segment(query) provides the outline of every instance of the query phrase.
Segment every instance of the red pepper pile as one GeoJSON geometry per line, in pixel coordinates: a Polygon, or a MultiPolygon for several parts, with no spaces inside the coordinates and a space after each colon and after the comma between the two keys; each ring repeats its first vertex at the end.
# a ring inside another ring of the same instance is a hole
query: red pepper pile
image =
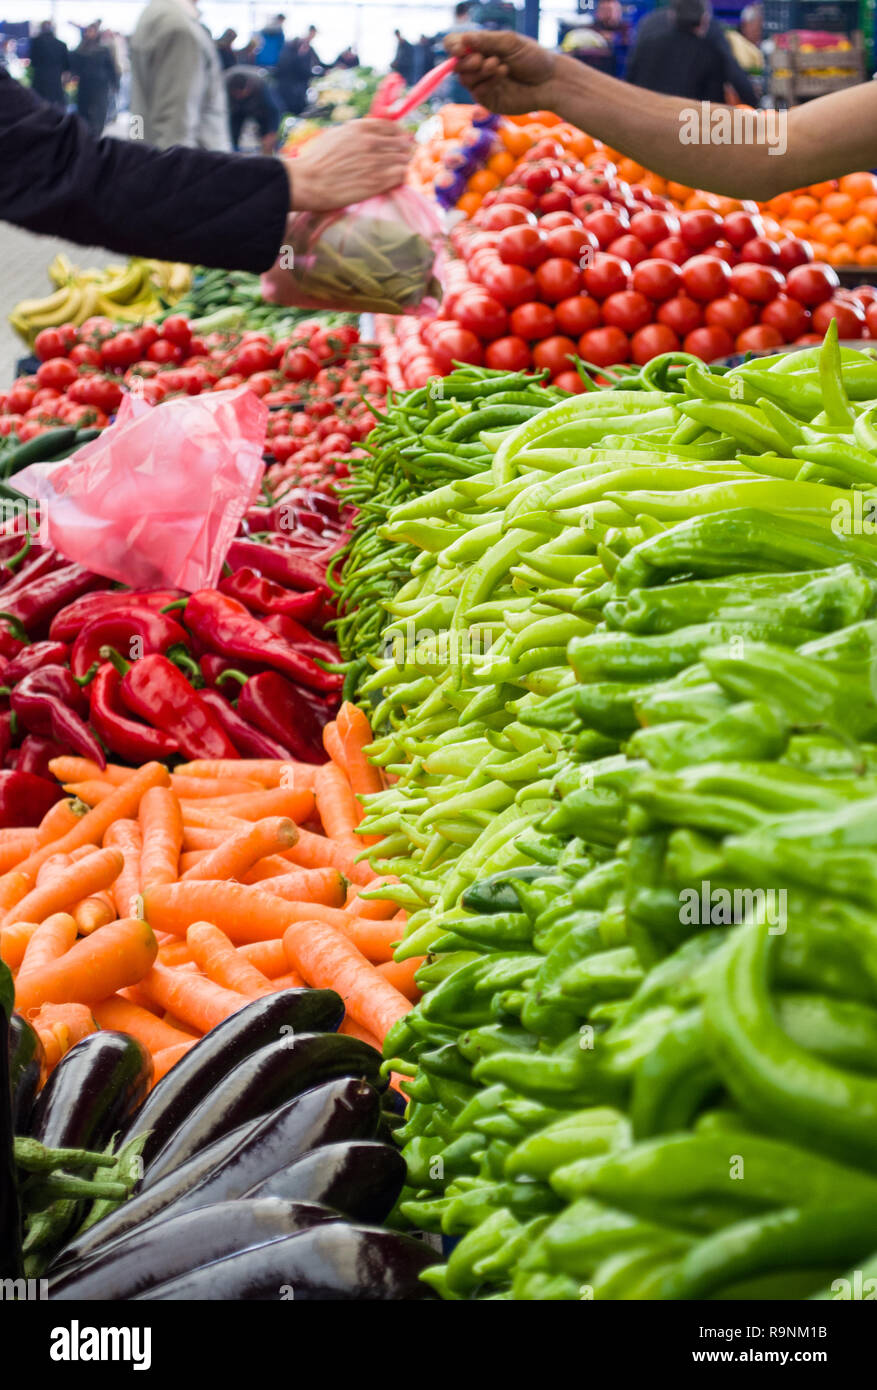
{"type": "Polygon", "coordinates": [[[325,567],[343,543],[345,518],[336,500],[326,492],[296,488],[271,507],[253,507],[229,550],[220,585],[186,596],[175,590],[133,591],[111,588],[106,580],[17,533],[0,534],[0,696],[5,707],[0,714],[0,826],[36,824],[61,791],[47,769],[51,759],[64,753],[85,756],[104,766],[108,757],[138,765],[150,759],[264,757],[324,761],[321,729],[337,710],[342,679],[324,667],[338,661],[338,649],[322,635],[333,614],[325,567]]]}

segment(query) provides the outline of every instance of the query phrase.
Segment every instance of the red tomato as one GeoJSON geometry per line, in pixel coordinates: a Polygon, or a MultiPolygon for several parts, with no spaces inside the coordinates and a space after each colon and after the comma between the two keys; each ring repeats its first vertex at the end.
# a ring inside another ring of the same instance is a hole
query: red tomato
{"type": "Polygon", "coordinates": [[[785,287],[788,295],[807,307],[812,308],[830,299],[835,289],[839,287],[839,278],[832,267],[818,263],[794,267],[788,274],[785,287]]]}
{"type": "Polygon", "coordinates": [[[10,414],[0,416],[0,437],[5,437],[13,433],[17,434],[23,420],[23,416],[19,414],[10,414]]]}
{"type": "Polygon", "coordinates": [[[740,211],[733,211],[724,218],[722,233],[726,240],[736,249],[740,249],[746,243],[756,238],[762,237],[764,233],[764,226],[760,216],[740,211]]]}
{"type": "Polygon", "coordinates": [[[508,315],[502,304],[492,296],[479,289],[473,289],[465,292],[458,300],[454,317],[461,326],[485,341],[490,341],[501,336],[508,330],[508,315]]]}
{"type": "Polygon", "coordinates": [[[518,205],[529,211],[535,211],[538,201],[535,195],[523,187],[507,186],[502,189],[502,206],[518,205]]]}
{"type": "Polygon", "coordinates": [[[752,303],[763,304],[770,302],[784,287],[783,275],[774,267],[741,261],[731,272],[731,286],[734,291],[752,303]]]}
{"type": "Polygon", "coordinates": [[[661,304],[656,315],[657,321],[669,327],[681,338],[700,327],[703,322],[703,311],[698,303],[683,293],[677,295],[661,304]]]}
{"type": "Polygon", "coordinates": [[[496,249],[503,263],[534,268],[547,258],[549,252],[544,237],[538,227],[524,225],[508,227],[499,233],[496,249]]]}
{"type": "Polygon", "coordinates": [[[152,344],[158,340],[160,335],[157,326],[152,323],[148,323],[134,330],[140,343],[141,356],[145,353],[152,344]]]}
{"type": "Polygon", "coordinates": [[[579,354],[587,361],[599,366],[607,366],[627,362],[629,349],[627,336],[616,326],[611,325],[591,330],[583,335],[578,344],[579,354]]]}
{"type": "Polygon", "coordinates": [[[273,355],[269,348],[259,342],[250,342],[242,345],[237,355],[237,369],[247,377],[270,370],[273,365],[273,355]]]}
{"type": "Polygon", "coordinates": [[[557,227],[549,231],[546,237],[546,245],[550,256],[569,259],[581,268],[587,264],[590,257],[584,253],[592,253],[599,249],[599,244],[595,236],[581,227],[557,227]]]}
{"type": "Polygon", "coordinates": [[[691,251],[703,251],[722,236],[723,228],[722,218],[715,212],[705,209],[682,213],[680,219],[680,235],[691,251]]]}
{"type": "Polygon", "coordinates": [[[629,226],[629,219],[623,210],[615,208],[609,210],[602,210],[587,214],[582,220],[584,228],[590,232],[596,237],[600,247],[605,250],[612,241],[623,234],[629,226]]]}
{"type": "Polygon", "coordinates": [[[734,341],[723,327],[713,325],[697,328],[687,334],[683,341],[683,350],[708,362],[714,361],[731,354],[734,349],[734,341]]]}
{"type": "Polygon", "coordinates": [[[539,199],[539,209],[543,212],[549,214],[564,211],[568,211],[572,208],[573,195],[572,191],[562,183],[551,186],[539,199]]]}
{"type": "Polygon", "coordinates": [[[188,319],[181,315],[174,315],[166,318],[161,326],[161,336],[168,341],[177,345],[182,348],[187,348],[191,339],[192,334],[188,319]]]}
{"type": "Polygon", "coordinates": [[[633,270],[631,281],[632,289],[653,301],[662,302],[680,291],[683,283],[682,273],[677,265],[670,261],[659,258],[649,258],[640,262],[633,270]]]}
{"type": "Polygon", "coordinates": [[[96,349],[85,344],[77,344],[71,350],[69,356],[69,360],[77,366],[87,365],[94,366],[99,366],[101,362],[100,352],[96,349]]]}
{"type": "Polygon", "coordinates": [[[703,254],[724,260],[728,264],[732,266],[736,265],[741,258],[739,253],[733,248],[728,241],[720,240],[706,250],[703,254]]]}
{"type": "Polygon", "coordinates": [[[572,211],[581,221],[589,214],[596,211],[611,211],[613,206],[608,199],[594,194],[578,195],[573,201],[572,211]]]}
{"type": "Polygon", "coordinates": [[[287,380],[295,381],[314,380],[319,370],[319,362],[316,356],[305,348],[293,348],[287,353],[282,366],[282,373],[287,380]]]}
{"type": "Polygon", "coordinates": [[[577,339],[584,333],[600,325],[601,319],[600,307],[594,299],[587,295],[578,295],[560,301],[555,307],[554,315],[558,328],[561,332],[577,339]]]}
{"type": "Polygon", "coordinates": [[[565,335],[555,335],[536,344],[533,349],[533,359],[534,365],[538,370],[547,369],[552,377],[570,368],[570,357],[576,353],[577,347],[576,341],[565,335]]]}
{"type": "Polygon", "coordinates": [[[779,269],[786,275],[797,266],[807,264],[813,260],[813,250],[810,242],[799,238],[792,237],[781,240],[779,244],[779,269]]]}
{"type": "Polygon", "coordinates": [[[611,242],[608,249],[610,253],[626,261],[632,266],[647,258],[649,254],[649,249],[638,237],[631,234],[624,234],[611,242]]]}
{"type": "Polygon", "coordinates": [[[563,257],[553,257],[539,266],[536,272],[536,280],[539,292],[543,298],[552,304],[575,295],[580,287],[583,274],[576,263],[563,257]]]}
{"type": "Polygon", "coordinates": [[[854,287],[852,292],[855,298],[865,305],[877,300],[877,287],[870,284],[854,287]]]}
{"type": "Polygon", "coordinates": [[[510,318],[510,327],[513,334],[525,340],[531,341],[551,336],[555,331],[555,311],[540,301],[532,301],[516,307],[512,312],[510,318]]]}
{"type": "MultiPolygon", "coordinates": [[[[246,379],[246,384],[261,398],[271,392],[277,384],[273,373],[266,371],[255,372],[246,379]]],[[[185,384],[188,391],[188,380],[185,384]]]]}
{"type": "Polygon", "coordinates": [[[22,414],[33,405],[33,398],[37,389],[36,381],[32,386],[26,384],[25,380],[21,379],[13,384],[6,397],[6,410],[9,415],[22,414]]]}
{"type": "MultiPolygon", "coordinates": [[[[520,171],[519,178],[523,186],[540,198],[560,175],[557,166],[545,160],[537,162],[533,161],[520,171]]],[[[535,153],[535,149],[530,151],[531,162],[535,153]]]]}
{"type": "Polygon", "coordinates": [[[733,339],[755,321],[755,312],[750,303],[740,295],[733,292],[715,300],[706,306],[704,318],[707,325],[723,327],[733,339]]]}
{"type": "Polygon", "coordinates": [[[288,436],[275,436],[271,443],[270,450],[276,460],[281,463],[287,461],[296,448],[296,444],[294,440],[288,436]]]}
{"type": "Polygon", "coordinates": [[[537,298],[539,294],[539,286],[534,275],[524,267],[515,265],[507,265],[500,262],[497,266],[489,268],[481,278],[485,289],[504,306],[511,308],[537,298]]]}
{"type": "Polygon", "coordinates": [[[745,243],[740,249],[740,256],[742,261],[762,264],[779,268],[780,262],[780,249],[778,243],[766,237],[756,237],[745,243]]]}
{"type": "Polygon", "coordinates": [[[535,219],[532,213],[525,208],[515,203],[500,203],[491,207],[482,214],[479,219],[479,224],[485,231],[500,231],[506,228],[519,225],[535,225],[535,219]]]}
{"type": "Polygon", "coordinates": [[[594,262],[584,270],[584,285],[589,294],[601,301],[610,295],[626,288],[631,274],[631,268],[628,262],[607,253],[595,255],[594,262]]]}
{"type": "Polygon", "coordinates": [[[824,335],[832,319],[836,319],[839,339],[855,339],[861,337],[866,324],[865,309],[856,301],[844,301],[834,298],[819,305],[812,312],[812,323],[814,331],[824,335]]]}
{"type": "Polygon", "coordinates": [[[116,379],[100,376],[93,379],[89,404],[109,415],[117,410],[123,398],[123,390],[116,379]]]}
{"type": "Polygon", "coordinates": [[[668,260],[680,266],[691,256],[691,250],[682,238],[677,235],[672,235],[663,239],[650,249],[653,257],[668,260]]]}
{"type": "Polygon", "coordinates": [[[544,233],[561,228],[568,227],[581,228],[581,220],[573,211],[554,211],[541,216],[539,220],[539,227],[544,233]]]}
{"type": "MultiPolygon", "coordinates": [[[[132,331],[123,331],[107,339],[100,346],[100,357],[101,365],[118,370],[122,370],[137,361],[142,355],[139,334],[132,331]]],[[[150,359],[157,361],[168,360],[159,357],[150,359]]]]}
{"type": "Polygon", "coordinates": [[[651,210],[636,213],[631,220],[630,227],[631,233],[637,236],[649,249],[666,237],[677,234],[681,228],[679,218],[670,213],[651,210]]]}
{"type": "Polygon", "coordinates": [[[779,332],[785,342],[790,343],[809,330],[810,314],[799,302],[786,295],[778,295],[761,310],[760,321],[773,327],[779,332]]]}
{"type": "Polygon", "coordinates": [[[42,362],[36,373],[38,383],[42,387],[49,387],[59,392],[66,390],[78,377],[77,367],[65,357],[56,357],[42,362]]]}
{"type": "Polygon", "coordinates": [[[572,369],[567,369],[555,375],[551,380],[552,385],[572,394],[582,394],[588,389],[577,372],[572,369]]]}
{"type": "Polygon", "coordinates": [[[41,362],[45,362],[55,358],[67,357],[69,346],[66,336],[57,328],[45,328],[38,333],[34,341],[34,352],[41,362]]]}
{"type": "Polygon", "coordinates": [[[610,296],[602,304],[602,315],[604,323],[616,326],[630,336],[650,322],[653,316],[653,304],[644,295],[633,290],[624,290],[610,296]]]}
{"type": "Polygon", "coordinates": [[[183,359],[184,353],[182,347],[168,339],[160,339],[151,345],[147,351],[148,360],[161,364],[179,363],[183,359]]]}
{"type": "Polygon", "coordinates": [[[730,284],[732,272],[729,266],[722,260],[713,256],[699,255],[690,259],[682,268],[682,276],[685,290],[693,298],[704,303],[708,302],[725,294],[730,284]]]}
{"type": "Polygon", "coordinates": [[[221,390],[232,389],[242,384],[245,378],[238,374],[229,374],[222,377],[214,383],[214,390],[221,390]]]}
{"type": "Polygon", "coordinates": [[[56,403],[62,401],[62,396],[56,389],[49,387],[42,387],[33,394],[31,409],[35,407],[46,407],[47,405],[56,403]]]}
{"type": "Polygon", "coordinates": [[[521,336],[511,335],[496,340],[488,345],[485,351],[485,364],[489,369],[514,372],[527,370],[531,364],[530,350],[521,336]]]}
{"type": "Polygon", "coordinates": [[[777,329],[768,324],[759,323],[748,328],[739,334],[735,342],[735,347],[738,352],[758,352],[772,349],[783,345],[783,337],[777,329]]]}
{"type": "Polygon", "coordinates": [[[432,351],[440,374],[444,376],[449,374],[455,361],[481,366],[483,356],[481,344],[475,334],[456,325],[446,324],[442,333],[432,342],[432,351]]]}
{"type": "Polygon", "coordinates": [[[678,350],[680,346],[680,339],[670,327],[661,323],[651,323],[638,330],[632,337],[630,347],[631,360],[638,365],[643,365],[651,359],[664,353],[678,350]]]}
{"type": "Polygon", "coordinates": [[[872,337],[877,337],[877,301],[873,301],[865,307],[866,322],[868,330],[872,337]]]}

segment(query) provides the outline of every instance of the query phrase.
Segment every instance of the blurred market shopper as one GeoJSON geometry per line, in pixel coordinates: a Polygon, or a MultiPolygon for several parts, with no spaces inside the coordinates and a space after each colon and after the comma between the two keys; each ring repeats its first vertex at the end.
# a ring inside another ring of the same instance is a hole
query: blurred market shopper
{"type": "MultiPolygon", "coordinates": [[[[733,91],[740,102],[754,107],[758,105],[758,94],[748,74],[737,58],[729,31],[713,16],[710,4],[705,0],[703,20],[699,23],[697,32],[720,56],[723,71],[722,76],[724,87],[733,91]]],[[[676,14],[672,5],[658,7],[644,15],[637,25],[624,72],[625,79],[641,86],[675,95],[689,95],[678,87],[660,86],[639,80],[634,74],[644,60],[647,65],[653,61],[649,56],[657,42],[673,32],[676,25],[676,14]]],[[[668,76],[676,78],[677,54],[670,56],[671,71],[668,76]]],[[[718,100],[726,99],[728,92],[724,90],[718,100]]]]}
{"type": "Polygon", "coordinates": [[[256,54],[256,60],[259,66],[266,67],[275,67],[285,42],[284,25],[286,16],[282,14],[277,14],[270,19],[259,32],[260,46],[256,54]]]}
{"type": "Polygon", "coordinates": [[[175,144],[221,151],[230,149],[228,109],[220,61],[211,35],[200,20],[194,0],[150,0],[140,16],[131,39],[132,88],[131,93],[131,116],[143,118],[141,138],[164,149],[175,144]]]}
{"type": "Polygon", "coordinates": [[[41,23],[38,32],[30,42],[29,54],[32,90],[45,100],[63,107],[66,103],[63,85],[63,75],[71,69],[70,55],[66,44],[55,35],[54,25],[49,19],[41,23]]]}
{"type": "Polygon", "coordinates": [[[255,67],[234,66],[225,73],[226,90],[228,98],[230,130],[232,145],[235,150],[239,148],[242,131],[247,121],[254,121],[259,136],[262,153],[268,155],[275,150],[281,113],[265,74],[255,67]]]}
{"type": "Polygon", "coordinates": [[[307,93],[312,77],[323,70],[324,66],[313,47],[313,42],[317,32],[316,27],[311,25],[304,36],[290,41],[283,46],[274,69],[275,80],[284,109],[294,115],[302,114],[307,104],[307,93]]]}
{"type": "Polygon", "coordinates": [[[395,123],[369,118],[333,128],[307,142],[294,161],[175,148],[163,152],[141,142],[94,138],[81,120],[46,103],[0,70],[0,218],[37,233],[60,235],[84,245],[102,244],[114,252],[259,272],[273,265],[283,240],[287,215],[292,210],[331,210],[389,190],[403,181],[413,142],[395,123]]]}
{"type": "Polygon", "coordinates": [[[216,42],[217,50],[221,66],[225,71],[237,65],[239,60],[234,50],[234,44],[238,36],[237,31],[232,28],[226,28],[216,42]]]}
{"type": "MultiPolygon", "coordinates": [[[[707,139],[696,142],[681,138],[691,130],[692,106],[681,98],[646,92],[587,68],[510,31],[479,31],[447,36],[447,51],[460,57],[457,73],[476,101],[494,111],[520,115],[536,109],[552,111],[663,177],[723,195],[766,201],[781,192],[874,166],[877,161],[877,86],[871,81],[819,98],[783,113],[754,113],[748,123],[739,122],[756,134],[771,127],[764,117],[784,117],[783,144],[758,138],[729,143],[707,139]]],[[[710,120],[700,122],[709,133],[710,120]]],[[[709,106],[700,114],[711,115],[709,106]]]]}
{"type": "Polygon", "coordinates": [[[70,66],[78,81],[76,104],[79,114],[95,136],[100,136],[107,121],[112,91],[118,86],[119,75],[112,52],[101,40],[99,23],[92,23],[85,28],[80,45],[71,55],[70,66]]]}
{"type": "Polygon", "coordinates": [[[627,81],[649,90],[696,101],[722,101],[724,97],[724,66],[721,56],[705,36],[706,9],[703,0],[671,0],[669,27],[644,42],[637,43],[627,69],[627,81]]]}

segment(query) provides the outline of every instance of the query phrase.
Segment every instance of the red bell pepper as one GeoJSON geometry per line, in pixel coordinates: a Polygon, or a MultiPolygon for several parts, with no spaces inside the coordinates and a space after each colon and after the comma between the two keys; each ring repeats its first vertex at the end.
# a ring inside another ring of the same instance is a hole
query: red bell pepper
{"type": "Polygon", "coordinates": [[[19,755],[16,761],[15,770],[51,780],[52,775],[49,765],[51,760],[63,755],[67,750],[58,742],[35,735],[29,734],[24,739],[18,751],[19,755]]]}
{"type": "Polygon", "coordinates": [[[290,749],[244,719],[225,696],[217,690],[203,690],[198,692],[198,697],[214,714],[223,727],[243,758],[292,759],[294,755],[290,749]]]}
{"type": "Polygon", "coordinates": [[[103,579],[78,564],[68,564],[45,575],[10,595],[4,589],[0,591],[0,617],[10,617],[16,620],[29,634],[49,624],[60,609],[102,583],[103,579]]]}
{"type": "Polygon", "coordinates": [[[15,657],[8,661],[0,677],[4,686],[12,687],[30,673],[47,665],[63,665],[67,663],[69,655],[69,647],[65,642],[47,641],[38,642],[25,648],[15,657]]]}
{"type": "Polygon", "coordinates": [[[321,728],[307,700],[294,684],[275,671],[266,671],[251,678],[242,686],[237,708],[240,715],[274,739],[289,746],[298,760],[317,763],[325,761],[321,728]]]}
{"type": "Polygon", "coordinates": [[[53,619],[49,631],[50,639],[73,641],[85,624],[112,611],[124,610],[133,604],[157,612],[183,597],[182,591],[170,589],[143,591],[134,591],[122,589],[109,590],[103,589],[88,593],[65,606],[53,619]]]}
{"type": "Polygon", "coordinates": [[[88,687],[90,699],[90,723],[109,750],[126,761],[139,764],[148,761],[165,759],[179,752],[179,743],[171,735],[133,718],[122,704],[120,693],[122,677],[110,662],[104,662],[88,687]]]}
{"type": "Polygon", "coordinates": [[[291,616],[278,613],[267,616],[264,620],[266,626],[309,657],[330,664],[340,662],[341,658],[337,647],[333,644],[316,637],[291,616]]]}
{"type": "Polygon", "coordinates": [[[87,622],[75,640],[70,657],[71,669],[75,677],[83,677],[100,658],[100,647],[109,646],[122,651],[132,662],[152,653],[165,653],[171,646],[186,644],[186,633],[171,617],[131,602],[126,607],[106,613],[87,622]]]}
{"type": "Polygon", "coordinates": [[[103,648],[101,654],[114,665],[121,676],[120,697],[126,708],[176,740],[185,756],[190,759],[221,759],[239,757],[237,750],[210,709],[197,698],[197,692],[178,668],[167,658],[159,654],[145,656],[131,664],[110,648],[103,648]]]}
{"type": "Polygon", "coordinates": [[[68,669],[56,665],[43,667],[25,676],[12,691],[10,698],[11,707],[19,722],[30,732],[53,740],[69,752],[92,759],[104,769],[106,761],[103,750],[92,732],[84,722],[82,715],[87,709],[87,703],[80,688],[68,669]]]}
{"type": "Polygon", "coordinates": [[[5,828],[21,826],[38,826],[49,808],[65,795],[62,787],[59,783],[25,772],[7,770],[0,772],[0,827],[5,828]]]}
{"type": "Polygon", "coordinates": [[[202,589],[191,596],[185,606],[185,622],[203,648],[234,659],[256,662],[260,667],[269,666],[289,676],[293,680],[319,691],[340,691],[342,682],[340,677],[326,672],[249,613],[244,605],[213,589],[202,589]]]}
{"type": "Polygon", "coordinates": [[[327,589],[325,565],[309,556],[305,557],[274,545],[270,546],[255,541],[235,539],[227,552],[227,562],[233,571],[245,567],[256,569],[267,578],[291,588],[310,591],[315,588],[327,589]]]}
{"type": "Polygon", "coordinates": [[[260,575],[253,568],[245,567],[222,579],[218,586],[219,591],[240,602],[253,612],[263,614],[281,613],[305,623],[318,612],[325,590],[293,591],[260,575]]]}

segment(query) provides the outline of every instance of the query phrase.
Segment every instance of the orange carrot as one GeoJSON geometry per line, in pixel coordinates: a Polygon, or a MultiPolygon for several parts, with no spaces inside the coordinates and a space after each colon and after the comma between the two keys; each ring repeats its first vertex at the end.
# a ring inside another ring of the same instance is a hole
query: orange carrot
{"type": "Polygon", "coordinates": [[[15,971],[20,967],[28,944],[39,924],[32,922],[16,921],[0,928],[0,957],[10,970],[15,971]]]}
{"type": "MultiPolygon", "coordinates": [[[[18,828],[10,833],[4,832],[5,838],[0,844],[0,873],[4,873],[20,864],[32,851],[36,847],[38,839],[38,830],[31,828],[18,828]]],[[[59,805],[64,803],[55,803],[59,805]]]]}
{"type": "Polygon", "coordinates": [[[357,707],[349,702],[343,702],[337,717],[337,726],[344,750],[347,775],[355,795],[360,796],[371,794],[384,789],[380,771],[370,763],[363,749],[373,741],[373,734],[365,714],[357,707]]]}
{"type": "Polygon", "coordinates": [[[343,1034],[357,1038],[373,1047],[378,1051],[382,1051],[382,1044],[371,1031],[361,1026],[348,1014],[342,1021],[337,1031],[343,1034]]]}
{"type": "Polygon", "coordinates": [[[317,768],[315,783],[315,795],[317,811],[325,833],[332,841],[351,842],[358,822],[358,807],[345,774],[331,761],[317,768]]]}
{"type": "Polygon", "coordinates": [[[72,913],[80,935],[87,935],[117,918],[117,914],[114,899],[107,889],[83,899],[74,906],[72,913]]]}
{"type": "Polygon", "coordinates": [[[91,779],[83,781],[63,783],[65,792],[92,808],[98,805],[109,797],[116,788],[111,781],[100,779],[91,779]]]}
{"type": "Polygon", "coordinates": [[[35,877],[41,864],[53,853],[69,853],[85,844],[100,845],[107,830],[116,820],[133,816],[137,813],[141,798],[151,786],[169,786],[169,775],[165,766],[157,762],[149,762],[136,771],[132,777],[121,785],[108,797],[82,817],[76,826],[50,845],[38,848],[18,867],[35,877]]]}
{"type": "Polygon", "coordinates": [[[46,917],[70,907],[81,899],[110,886],[119,875],[123,865],[122,853],[115,849],[101,849],[94,851],[81,861],[69,865],[42,885],[38,885],[5,915],[4,924],[12,919],[10,912],[18,919],[42,921],[46,917]]]}
{"type": "Polygon", "coordinates": [[[340,908],[344,902],[346,881],[336,868],[294,870],[285,874],[259,881],[263,890],[288,901],[299,902],[312,902],[326,906],[340,908]]]}
{"type": "Polygon", "coordinates": [[[186,941],[171,935],[169,939],[159,944],[158,959],[160,963],[169,966],[175,966],[192,962],[194,958],[186,941]]]}
{"type": "Polygon", "coordinates": [[[312,868],[319,867],[334,867],[340,870],[346,877],[363,886],[372,884],[376,876],[366,862],[355,862],[359,851],[359,844],[340,843],[300,828],[299,839],[291,849],[285,852],[285,856],[300,867],[312,868]]]}
{"type": "Polygon", "coordinates": [[[290,788],[315,790],[316,765],[292,761],[288,761],[282,765],[278,786],[290,788]]]}
{"type": "Polygon", "coordinates": [[[77,936],[77,928],[73,917],[64,913],[56,913],[42,921],[28,942],[18,975],[19,981],[59,959],[73,946],[77,936]]]}
{"type": "Polygon", "coordinates": [[[50,844],[76,826],[87,810],[86,804],[77,798],[69,797],[56,802],[44,816],[37,831],[35,845],[40,846],[50,844]]]}
{"type": "Polygon", "coordinates": [[[208,850],[196,850],[194,851],[184,851],[180,857],[180,873],[183,878],[187,871],[201,862],[212,851],[208,850]]]}
{"type": "Polygon", "coordinates": [[[188,1033],[183,1033],[169,1025],[147,1010],[127,1000],[116,994],[95,1004],[93,1008],[94,1015],[101,1028],[122,1031],[136,1038],[154,1054],[164,1048],[191,1041],[188,1033]]]}
{"type": "Polygon", "coordinates": [[[383,875],[380,880],[370,884],[367,890],[370,896],[364,897],[351,885],[345,910],[359,916],[377,919],[387,919],[393,916],[398,909],[397,903],[391,898],[372,897],[371,894],[377,890],[384,884],[390,885],[400,882],[394,875],[383,875]]]}
{"type": "Polygon", "coordinates": [[[47,884],[56,880],[60,874],[70,867],[73,862],[71,854],[54,854],[43,862],[37,873],[36,880],[36,886],[42,888],[47,884]]]}
{"type": "Polygon", "coordinates": [[[171,776],[171,787],[179,798],[200,800],[235,795],[247,795],[265,790],[261,783],[254,779],[247,779],[242,776],[212,779],[187,776],[173,772],[171,776]]]}
{"type": "Polygon", "coordinates": [[[273,992],[286,989],[295,988],[301,988],[305,986],[305,982],[302,976],[295,971],[288,971],[288,972],[273,979],[271,983],[273,992]]]}
{"type": "Polygon", "coordinates": [[[104,847],[117,848],[123,854],[123,869],[111,887],[117,913],[120,917],[135,914],[135,902],[140,893],[140,863],[142,848],[142,835],[139,821],[124,818],[115,822],[107,830],[103,838],[104,847]]]}
{"type": "Polygon", "coordinates": [[[25,1014],[45,1002],[76,1002],[92,1004],[141,979],[149,969],[157,954],[157,944],[148,924],[138,919],[129,918],[119,920],[76,942],[61,958],[46,965],[43,969],[30,972],[16,982],[16,1009],[25,1014]]]}
{"type": "Polygon", "coordinates": [[[323,727],[323,745],[327,754],[331,760],[346,776],[346,769],[343,745],[335,721],[331,721],[323,727]]]}
{"type": "Polygon", "coordinates": [[[186,1041],[173,1045],[153,1054],[153,1075],[150,1089],[159,1082],[184,1055],[193,1047],[197,1039],[190,1038],[186,1041]]]}
{"type": "Polygon", "coordinates": [[[217,817],[217,823],[211,826],[188,826],[184,820],[183,842],[183,852],[190,852],[198,850],[212,850],[225,843],[230,835],[247,829],[251,823],[240,819],[230,817],[226,818],[217,817]]]}
{"type": "Polygon", "coordinates": [[[177,775],[215,779],[229,777],[255,780],[268,787],[280,786],[281,774],[287,769],[292,769],[297,776],[296,786],[313,789],[313,775],[315,767],[309,764],[266,759],[242,759],[238,760],[197,760],[179,765],[175,771],[177,775]]]}
{"type": "Polygon", "coordinates": [[[59,782],[96,780],[107,781],[115,785],[121,785],[133,777],[136,770],[109,763],[102,770],[94,760],[71,756],[60,756],[49,761],[49,769],[59,782]]]}
{"type": "MultiPolygon", "coordinates": [[[[142,978],[139,987],[147,996],[187,1024],[204,1033],[246,1005],[248,997],[225,988],[195,972],[180,968],[172,969],[156,963],[142,978]]],[[[151,890],[155,892],[168,891],[164,888],[151,890]]]]}
{"type": "Polygon", "coordinates": [[[273,991],[268,979],[251,963],[240,957],[230,939],[218,928],[207,922],[198,922],[187,928],[186,941],[196,962],[209,979],[227,988],[255,998],[273,991]]]}
{"type": "Polygon", "coordinates": [[[258,884],[267,879],[289,874],[291,870],[290,861],[284,858],[281,854],[275,853],[264,857],[255,863],[242,877],[242,881],[249,884],[258,884]]]}
{"type": "Polygon", "coordinates": [[[96,1030],[97,1025],[91,1010],[86,1005],[75,1003],[52,1004],[44,1003],[30,1021],[40,1039],[43,1049],[43,1081],[65,1054],[80,1040],[96,1030]]]}
{"type": "Polygon", "coordinates": [[[0,883],[0,920],[30,892],[34,885],[33,878],[17,869],[5,874],[0,883]]]}
{"type": "Polygon", "coordinates": [[[313,812],[314,804],[313,791],[280,787],[239,796],[217,797],[207,803],[185,800],[182,804],[184,821],[187,826],[214,826],[224,817],[235,817],[252,822],[271,816],[287,817],[298,823],[307,820],[313,812]]]}
{"type": "Polygon", "coordinates": [[[416,1003],[421,997],[422,992],[415,982],[414,977],[416,971],[423,965],[427,957],[412,957],[400,962],[390,961],[379,964],[376,968],[381,975],[411,1002],[416,1003]]]}
{"type": "Polygon", "coordinates": [[[147,791],[141,801],[139,815],[143,843],[140,872],[142,889],[154,884],[175,882],[179,874],[179,860],[182,842],[182,820],[179,801],[173,789],[158,786],[147,791]]]}
{"type": "Polygon", "coordinates": [[[293,922],[284,932],[283,944],[291,967],[297,970],[313,987],[334,989],[344,1001],[346,1009],[356,1023],[372,1032],[381,1042],[394,1023],[411,1009],[411,1003],[380,975],[377,970],[341,931],[324,921],[314,920],[293,922]]]}
{"type": "Polygon", "coordinates": [[[198,1030],[188,1025],[174,1015],[166,1009],[161,1016],[163,1022],[172,1027],[177,1031],[194,1040],[198,1040],[203,1034],[202,1030],[198,1030]]]}
{"type": "Polygon", "coordinates": [[[274,939],[244,945],[235,948],[242,959],[246,960],[262,973],[267,979],[275,979],[289,970],[281,939],[274,939]]]}
{"type": "Polygon", "coordinates": [[[291,847],[298,837],[297,827],[291,819],[279,817],[267,817],[254,823],[251,828],[232,836],[184,874],[184,879],[241,879],[255,863],[261,859],[291,847]]]}

